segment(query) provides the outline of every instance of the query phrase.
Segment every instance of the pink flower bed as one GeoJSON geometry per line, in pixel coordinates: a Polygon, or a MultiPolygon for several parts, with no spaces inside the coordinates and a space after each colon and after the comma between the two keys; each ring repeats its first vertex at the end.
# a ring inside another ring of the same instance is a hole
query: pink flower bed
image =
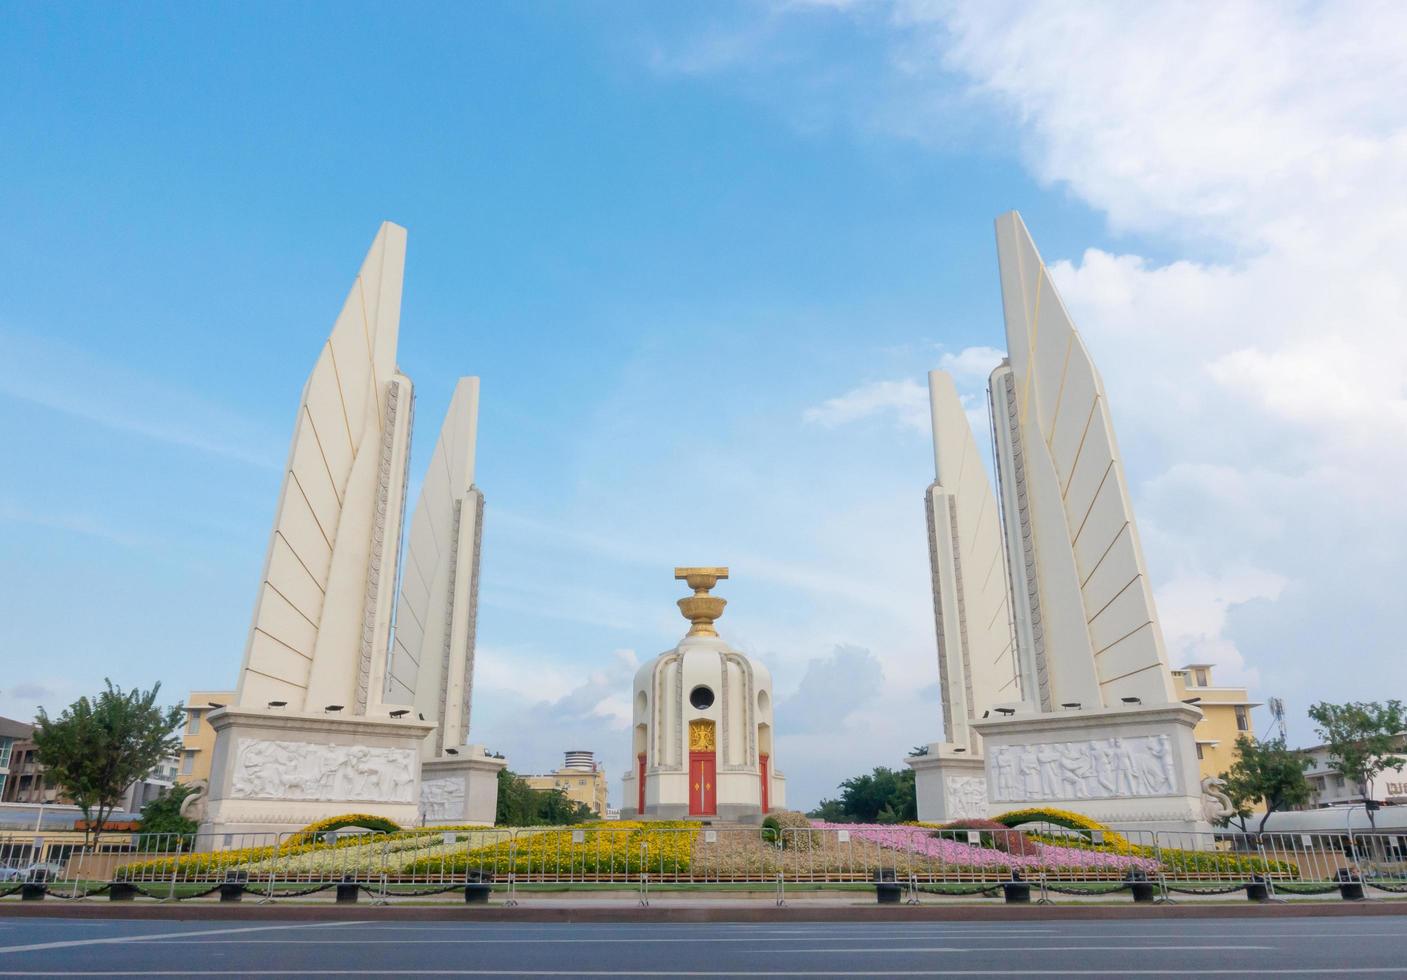
{"type": "Polygon", "coordinates": [[[1035,869],[1067,868],[1158,871],[1158,862],[1149,858],[1036,843],[1037,854],[1019,856],[950,839],[932,837],[927,829],[889,825],[859,824],[839,824],[817,821],[812,824],[818,829],[831,831],[848,830],[852,839],[871,842],[893,850],[923,855],[953,866],[1035,869]]]}

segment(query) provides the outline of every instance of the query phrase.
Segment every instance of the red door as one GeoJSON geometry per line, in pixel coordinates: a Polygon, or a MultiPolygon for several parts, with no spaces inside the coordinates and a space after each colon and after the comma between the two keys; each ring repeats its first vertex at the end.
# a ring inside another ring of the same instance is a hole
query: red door
{"type": "Polygon", "coordinates": [[[638,772],[637,776],[638,792],[638,798],[637,815],[643,815],[645,809],[646,785],[646,754],[641,752],[638,756],[638,772]]]}
{"type": "Polygon", "coordinates": [[[769,756],[765,754],[760,754],[761,808],[763,814],[769,812],[769,787],[770,783],[769,774],[769,756]]]}
{"type": "Polygon", "coordinates": [[[690,752],[690,803],[689,812],[691,816],[707,816],[716,814],[716,773],[715,752],[690,752]]]}

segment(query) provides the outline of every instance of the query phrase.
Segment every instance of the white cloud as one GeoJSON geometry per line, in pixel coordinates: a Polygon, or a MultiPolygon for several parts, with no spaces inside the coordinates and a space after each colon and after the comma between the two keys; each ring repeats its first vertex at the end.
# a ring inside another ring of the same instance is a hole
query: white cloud
{"type": "Polygon", "coordinates": [[[877,417],[892,416],[896,425],[904,429],[925,431],[929,428],[928,400],[926,388],[910,379],[870,382],[805,410],[803,417],[808,422],[831,428],[848,423],[877,417]]]}
{"type": "MultiPolygon", "coordinates": [[[[1291,5],[1269,2],[1130,5],[910,2],[896,5],[810,5],[790,22],[795,34],[815,30],[820,18],[851,23],[858,39],[885,38],[884,59],[859,42],[841,65],[818,31],[812,83],[796,65],[771,88],[783,98],[812,103],[825,96],[845,105],[782,112],[849,123],[865,138],[895,138],[941,148],[964,135],[994,153],[1005,147],[1007,125],[1032,173],[1106,215],[1114,230],[1144,236],[1166,259],[1091,248],[1073,261],[1051,261],[1052,273],[1105,378],[1172,650],[1213,660],[1302,704],[1319,697],[1369,697],[1357,677],[1407,684],[1398,646],[1399,595],[1380,583],[1402,581],[1407,563],[1396,543],[1407,538],[1397,490],[1407,479],[1407,116],[1406,5],[1384,2],[1291,5]],[[1348,669],[1323,674],[1326,648],[1348,669]],[[843,93],[824,84],[826,78],[845,78],[843,93]]],[[[886,415],[925,430],[918,384],[865,385],[809,411],[807,419],[829,425],[886,415]]],[[[972,348],[941,361],[956,374],[980,432],[980,356],[972,348]]]]}
{"type": "Polygon", "coordinates": [[[957,382],[985,386],[991,373],[1006,356],[1005,351],[988,346],[972,346],[964,349],[955,354],[946,351],[940,358],[939,367],[953,376],[957,382]]]}

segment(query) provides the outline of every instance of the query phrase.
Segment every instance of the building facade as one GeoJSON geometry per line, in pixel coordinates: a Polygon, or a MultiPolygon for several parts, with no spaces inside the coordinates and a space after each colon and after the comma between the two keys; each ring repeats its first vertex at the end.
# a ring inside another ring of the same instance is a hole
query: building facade
{"type": "MultiPolygon", "coordinates": [[[[1364,789],[1336,772],[1332,767],[1328,745],[1317,745],[1302,751],[1310,758],[1311,763],[1304,773],[1313,793],[1308,808],[1360,803],[1366,799],[1395,804],[1407,804],[1407,766],[1388,769],[1369,781],[1365,795],[1364,789]]],[[[1396,753],[1407,756],[1407,733],[1401,733],[1396,738],[1396,753]]]]}
{"type": "Polygon", "coordinates": [[[6,799],[6,790],[10,783],[12,757],[15,744],[27,739],[33,730],[32,725],[6,718],[0,717],[0,800],[6,799]]]}
{"type": "Polygon", "coordinates": [[[555,772],[522,776],[529,786],[536,790],[561,790],[571,801],[587,805],[597,817],[606,818],[608,808],[608,783],[604,768],[594,758],[594,752],[582,750],[570,750],[565,753],[564,765],[555,772]]]}
{"type": "Polygon", "coordinates": [[[190,692],[185,703],[186,722],[182,732],[183,744],[176,781],[187,785],[210,777],[212,753],[215,743],[215,732],[206,719],[209,713],[234,702],[236,694],[232,691],[211,691],[202,690],[190,692]]]}
{"type": "Polygon", "coordinates": [[[1246,688],[1228,687],[1215,684],[1212,675],[1214,664],[1191,663],[1174,670],[1172,676],[1176,696],[1185,703],[1192,703],[1202,710],[1203,717],[1194,730],[1197,757],[1202,778],[1219,777],[1230,769],[1236,760],[1235,742],[1240,735],[1256,738],[1251,717],[1252,710],[1263,703],[1251,700],[1246,688]]]}

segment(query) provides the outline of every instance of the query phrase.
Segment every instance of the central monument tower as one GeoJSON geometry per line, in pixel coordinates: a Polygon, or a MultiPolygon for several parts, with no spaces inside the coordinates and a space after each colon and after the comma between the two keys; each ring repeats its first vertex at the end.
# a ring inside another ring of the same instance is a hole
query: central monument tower
{"type": "Polygon", "coordinates": [[[710,819],[759,823],[766,812],[785,806],[785,778],[774,768],[772,688],[768,670],[723,642],[714,625],[726,606],[726,599],[709,594],[718,581],[729,578],[726,567],[676,567],[674,576],[695,591],[677,603],[691,627],[679,644],[640,668],[634,679],[632,738],[634,769],[623,778],[622,819],[710,819]]]}

